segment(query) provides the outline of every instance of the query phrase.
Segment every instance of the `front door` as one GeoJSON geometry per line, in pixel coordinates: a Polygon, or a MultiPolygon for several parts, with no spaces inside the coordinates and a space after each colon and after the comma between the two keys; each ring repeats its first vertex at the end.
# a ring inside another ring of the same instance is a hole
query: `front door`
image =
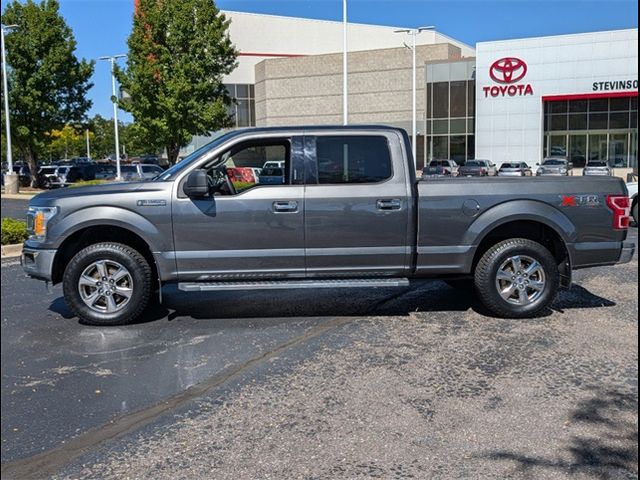
{"type": "Polygon", "coordinates": [[[410,233],[411,192],[404,164],[393,168],[392,155],[403,158],[404,144],[400,135],[390,132],[381,132],[377,134],[352,132],[352,134],[305,136],[305,150],[308,154],[306,173],[305,202],[305,239],[307,275],[311,277],[334,276],[352,277],[373,276],[394,276],[406,274],[409,267],[412,241],[410,233]]]}
{"type": "Polygon", "coordinates": [[[178,197],[173,200],[173,219],[176,262],[180,281],[209,281],[303,277],[305,272],[304,245],[304,189],[301,178],[298,183],[293,166],[302,149],[302,139],[298,137],[286,137],[243,142],[231,148],[203,166],[207,171],[210,183],[210,197],[201,199],[187,198],[180,194],[181,185],[178,186],[178,197]]]}

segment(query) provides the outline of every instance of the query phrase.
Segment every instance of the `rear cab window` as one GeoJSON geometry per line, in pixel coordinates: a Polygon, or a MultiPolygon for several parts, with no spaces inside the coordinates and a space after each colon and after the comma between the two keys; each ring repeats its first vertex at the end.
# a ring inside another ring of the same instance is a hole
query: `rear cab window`
{"type": "Polygon", "coordinates": [[[316,159],[317,177],[310,182],[322,185],[355,184],[367,184],[384,182],[393,176],[392,161],[388,141],[385,136],[377,135],[329,135],[315,137],[316,149],[316,159]]]}

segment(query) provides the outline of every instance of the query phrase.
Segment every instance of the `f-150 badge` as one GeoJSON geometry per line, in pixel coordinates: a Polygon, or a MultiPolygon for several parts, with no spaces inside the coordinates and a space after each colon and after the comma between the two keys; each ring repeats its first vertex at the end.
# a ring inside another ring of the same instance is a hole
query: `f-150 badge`
{"type": "Polygon", "coordinates": [[[562,207],[596,207],[600,206],[600,199],[598,195],[592,194],[586,194],[582,195],[560,195],[561,200],[560,205],[562,207]]]}

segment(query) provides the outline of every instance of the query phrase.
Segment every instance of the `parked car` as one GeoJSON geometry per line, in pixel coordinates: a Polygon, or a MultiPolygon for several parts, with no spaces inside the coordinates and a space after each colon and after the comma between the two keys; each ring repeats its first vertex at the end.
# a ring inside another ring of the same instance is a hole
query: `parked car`
{"type": "Polygon", "coordinates": [[[285,161],[269,161],[265,162],[262,168],[262,169],[273,168],[284,168],[285,164],[285,161]]]}
{"type": "Polygon", "coordinates": [[[573,167],[571,163],[566,158],[558,157],[550,157],[544,159],[541,165],[537,164],[539,167],[536,173],[537,176],[564,176],[573,175],[572,169],[573,167]]]}
{"type": "Polygon", "coordinates": [[[520,318],[536,316],[547,311],[560,287],[570,287],[572,269],[631,262],[636,243],[628,241],[629,195],[621,178],[609,177],[513,179],[437,179],[417,183],[409,138],[405,130],[384,126],[303,127],[251,128],[227,132],[149,182],[113,184],[45,192],[30,200],[27,219],[29,237],[22,251],[22,264],[28,276],[63,285],[64,298],[71,311],[87,324],[108,325],[130,323],[144,312],[155,289],[173,282],[184,293],[256,289],[402,287],[419,278],[469,279],[487,310],[499,317],[520,318]],[[285,185],[261,184],[238,193],[231,189],[223,166],[226,154],[258,146],[287,149],[285,185]],[[319,158],[330,158],[345,170],[338,187],[319,169],[319,158]],[[304,138],[310,149],[292,149],[289,145],[302,143],[304,138]]]}
{"type": "Polygon", "coordinates": [[[162,168],[156,165],[138,164],[130,164],[128,165],[121,165],[121,175],[124,180],[128,181],[147,180],[155,178],[164,171],[162,168]]]}
{"type": "Polygon", "coordinates": [[[104,180],[112,180],[116,178],[117,174],[117,170],[115,165],[107,164],[103,163],[99,163],[95,165],[95,179],[104,180]]]}
{"type": "Polygon", "coordinates": [[[423,172],[423,178],[446,177],[454,177],[458,175],[459,167],[455,161],[451,160],[441,160],[437,159],[430,161],[427,167],[423,172]]]}
{"type": "Polygon", "coordinates": [[[589,161],[585,166],[583,170],[583,176],[611,176],[613,171],[609,167],[606,161],[589,161]]]}
{"type": "MultiPolygon", "coordinates": [[[[18,181],[20,186],[25,187],[30,186],[31,180],[29,167],[25,165],[13,165],[13,171],[15,175],[18,175],[18,181]]],[[[4,185],[4,177],[7,172],[2,172],[2,185],[4,185]]]]}
{"type": "Polygon", "coordinates": [[[285,177],[284,168],[278,167],[267,167],[262,169],[259,179],[258,183],[266,185],[283,185],[285,182],[285,177]]]}
{"type": "Polygon", "coordinates": [[[509,162],[502,164],[498,172],[498,176],[514,176],[518,177],[533,176],[533,172],[531,168],[526,162],[509,162]]]}
{"type": "Polygon", "coordinates": [[[468,177],[481,176],[497,176],[497,168],[495,164],[488,160],[481,160],[473,159],[467,161],[464,165],[460,166],[458,170],[458,176],[468,177]]]}
{"type": "Polygon", "coordinates": [[[82,173],[80,168],[76,166],[66,165],[54,165],[50,166],[41,167],[38,173],[41,185],[47,189],[67,186],[72,183],[82,180],[82,173]]]}

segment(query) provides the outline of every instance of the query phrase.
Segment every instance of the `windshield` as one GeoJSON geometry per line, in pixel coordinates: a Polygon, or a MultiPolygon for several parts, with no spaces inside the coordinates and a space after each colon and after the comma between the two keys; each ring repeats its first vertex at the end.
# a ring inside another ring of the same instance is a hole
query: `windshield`
{"type": "Polygon", "coordinates": [[[566,162],[565,160],[557,159],[546,159],[548,160],[544,160],[543,165],[547,166],[552,165],[550,166],[556,165],[560,165],[562,166],[566,164],[566,162]]]}
{"type": "Polygon", "coordinates": [[[520,168],[520,165],[515,163],[505,163],[500,167],[503,169],[512,168],[510,169],[520,168]]]}
{"type": "Polygon", "coordinates": [[[153,179],[155,181],[166,181],[173,180],[178,173],[179,173],[208,152],[225,142],[235,131],[220,131],[215,134],[212,141],[196,150],[192,153],[153,179]]]}
{"type": "Polygon", "coordinates": [[[602,161],[590,161],[592,162],[588,162],[587,167],[605,167],[607,166],[606,162],[602,161]]]}
{"type": "Polygon", "coordinates": [[[51,174],[55,173],[56,167],[43,167],[40,171],[40,173],[45,174],[51,174]]]}
{"type": "Polygon", "coordinates": [[[484,162],[472,160],[470,160],[466,162],[465,167],[481,167],[485,166],[484,163],[484,162]]]}

